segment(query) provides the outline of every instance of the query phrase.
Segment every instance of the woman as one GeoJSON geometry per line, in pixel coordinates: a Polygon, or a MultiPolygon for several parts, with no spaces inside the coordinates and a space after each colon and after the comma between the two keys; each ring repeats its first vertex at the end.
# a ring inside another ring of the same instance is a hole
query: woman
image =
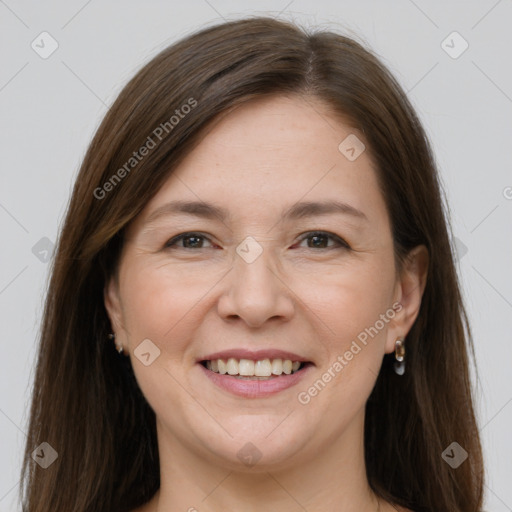
{"type": "Polygon", "coordinates": [[[44,316],[25,456],[23,502],[25,511],[224,511],[228,510],[407,511],[478,511],[482,507],[483,463],[468,374],[471,338],[457,280],[437,173],[427,138],[404,92],[375,56],[353,40],[330,32],[308,33],[290,23],[262,17],[229,22],[193,34],[161,52],[132,79],[109,110],[83,161],[59,240],[44,316]]]}

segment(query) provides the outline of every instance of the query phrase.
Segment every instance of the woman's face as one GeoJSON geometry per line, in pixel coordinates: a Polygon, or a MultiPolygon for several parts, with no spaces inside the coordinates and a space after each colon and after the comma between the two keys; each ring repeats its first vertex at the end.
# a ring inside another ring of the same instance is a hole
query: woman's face
{"type": "Polygon", "coordinates": [[[396,338],[407,334],[417,312],[417,281],[396,273],[390,222],[368,151],[361,151],[361,135],[335,117],[317,100],[278,96],[246,103],[221,119],[179,166],[128,229],[117,278],[107,287],[106,303],[118,341],[127,347],[139,386],[157,416],[160,448],[191,454],[230,468],[258,463],[259,468],[283,468],[313,460],[316,456],[362,435],[365,403],[374,385],[385,353],[393,351],[396,338]]]}

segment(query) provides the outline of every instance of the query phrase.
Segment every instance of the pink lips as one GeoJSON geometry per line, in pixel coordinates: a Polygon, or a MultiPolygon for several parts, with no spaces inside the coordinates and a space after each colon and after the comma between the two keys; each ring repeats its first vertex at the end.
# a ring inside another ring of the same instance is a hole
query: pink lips
{"type": "Polygon", "coordinates": [[[222,359],[227,361],[229,358],[254,360],[271,359],[288,359],[292,361],[307,362],[309,361],[305,358],[293,353],[279,350],[265,350],[253,351],[242,349],[237,349],[233,350],[227,350],[210,354],[197,360],[199,368],[204,374],[208,378],[217,386],[235,395],[246,398],[260,398],[272,395],[296,385],[312,369],[313,365],[309,364],[297,372],[288,375],[286,374],[275,376],[267,380],[249,379],[242,379],[226,374],[222,375],[207,369],[201,363],[202,361],[222,359]]]}
{"type": "Polygon", "coordinates": [[[198,366],[211,381],[219,387],[236,395],[247,398],[259,398],[268,396],[279,392],[289,388],[299,382],[312,367],[308,366],[298,372],[288,375],[283,374],[266,380],[249,380],[241,379],[226,374],[222,375],[209,370],[200,364],[198,366]]]}

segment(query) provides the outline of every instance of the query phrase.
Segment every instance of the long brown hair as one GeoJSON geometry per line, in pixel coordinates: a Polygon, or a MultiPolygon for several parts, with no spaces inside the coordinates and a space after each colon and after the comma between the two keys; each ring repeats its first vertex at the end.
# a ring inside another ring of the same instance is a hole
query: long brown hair
{"type": "Polygon", "coordinates": [[[476,512],[481,510],[484,472],[480,441],[474,412],[469,367],[469,349],[473,350],[469,325],[462,302],[450,241],[449,223],[432,152],[420,122],[402,88],[374,54],[352,39],[332,32],[308,31],[287,22],[256,16],[206,28],[170,46],[146,64],[124,88],[107,113],[86,154],[78,176],[57,245],[43,317],[20,492],[24,512],[126,512],[150,500],[159,487],[159,460],[154,414],[137,385],[129,359],[118,355],[109,337],[110,323],[104,305],[104,286],[117,267],[125,227],[140,212],[186,154],[197,145],[203,128],[217,116],[254,98],[272,94],[298,94],[323,101],[362,132],[378,168],[379,180],[391,219],[395,251],[399,263],[410,249],[424,243],[430,254],[427,282],[418,318],[406,338],[408,371],[401,377],[391,370],[392,354],[386,355],[377,382],[366,406],[365,453],[368,481],[375,492],[389,501],[420,512],[476,512]],[[41,442],[48,442],[58,453],[57,459],[44,470],[30,456],[41,442]],[[444,461],[441,453],[455,441],[470,455],[456,470],[444,461]]]}

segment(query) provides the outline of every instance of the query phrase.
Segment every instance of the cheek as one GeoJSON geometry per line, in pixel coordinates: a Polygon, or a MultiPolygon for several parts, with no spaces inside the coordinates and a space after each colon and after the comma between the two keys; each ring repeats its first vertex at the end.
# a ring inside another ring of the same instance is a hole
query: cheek
{"type": "Polygon", "coordinates": [[[154,265],[134,265],[126,269],[126,277],[123,293],[123,309],[126,323],[132,344],[136,344],[140,339],[149,338],[158,345],[164,344],[166,340],[173,339],[173,344],[166,344],[166,350],[177,352],[186,341],[180,334],[188,324],[189,314],[198,300],[205,292],[205,281],[201,287],[189,272],[187,278],[169,267],[154,265]]]}
{"type": "Polygon", "coordinates": [[[315,323],[321,324],[323,332],[332,350],[345,350],[346,344],[357,337],[359,333],[372,326],[380,319],[380,315],[385,313],[391,307],[394,288],[394,277],[392,264],[386,261],[377,262],[369,261],[357,265],[343,266],[325,273],[318,272],[310,276],[299,275],[294,281],[293,289],[310,311],[314,312],[315,323]]]}
{"type": "Polygon", "coordinates": [[[338,415],[341,408],[347,412],[352,407],[356,409],[362,406],[373,388],[382,360],[388,325],[395,315],[392,305],[394,277],[392,263],[388,265],[381,264],[358,269],[343,270],[329,276],[320,274],[316,276],[314,289],[302,288],[304,301],[314,314],[310,318],[316,318],[315,323],[319,327],[318,338],[320,348],[325,355],[318,373],[312,381],[305,384],[301,391],[306,393],[303,402],[308,400],[308,396],[318,406],[329,410],[328,414],[338,415]]]}
{"type": "Polygon", "coordinates": [[[192,344],[196,331],[203,321],[207,309],[211,307],[211,295],[215,286],[222,278],[226,271],[224,267],[200,266],[190,262],[169,264],[164,257],[149,261],[143,257],[138,261],[128,261],[124,271],[124,279],[122,289],[124,318],[132,353],[142,340],[148,338],[159,347],[165,357],[160,359],[160,363],[165,363],[175,371],[182,371],[181,365],[190,363],[192,344]]]}
{"type": "MultiPolygon", "coordinates": [[[[195,328],[198,323],[197,315],[194,315],[194,307],[211,286],[207,286],[207,276],[200,278],[189,272],[181,272],[166,264],[132,263],[124,268],[123,297],[123,309],[126,328],[128,334],[133,368],[138,383],[144,395],[158,416],[166,417],[169,413],[168,404],[171,396],[176,411],[194,408],[194,402],[182,386],[190,360],[188,356],[195,328]],[[148,367],[140,363],[135,352],[141,341],[146,339],[151,340],[160,350],[158,357],[148,367]]],[[[173,424],[172,418],[168,417],[168,423],[173,424]]]]}

